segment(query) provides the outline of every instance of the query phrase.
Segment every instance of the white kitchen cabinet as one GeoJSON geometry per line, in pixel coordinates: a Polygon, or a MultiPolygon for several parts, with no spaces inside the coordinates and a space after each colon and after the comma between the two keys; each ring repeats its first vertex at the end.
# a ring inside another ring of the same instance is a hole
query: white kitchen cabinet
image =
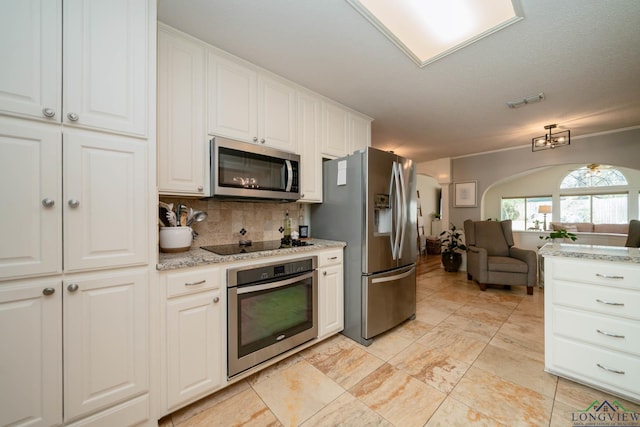
{"type": "Polygon", "coordinates": [[[319,309],[318,318],[318,338],[322,339],[343,330],[344,326],[344,286],[343,263],[343,249],[323,252],[318,254],[318,305],[319,309]]]}
{"type": "Polygon", "coordinates": [[[0,6],[0,44],[0,56],[4,65],[0,68],[0,112],[25,117],[60,122],[62,97],[62,0],[25,0],[23,1],[3,1],[0,6]]]}
{"type": "Polygon", "coordinates": [[[49,278],[3,283],[0,287],[0,341],[2,345],[2,363],[0,363],[0,384],[2,384],[2,397],[0,401],[0,426],[15,425],[44,426],[58,425],[62,423],[62,301],[61,282],[59,278],[49,278]]]}
{"type": "Polygon", "coordinates": [[[203,196],[208,193],[209,183],[208,139],[205,125],[206,117],[205,90],[206,66],[206,46],[191,37],[165,26],[159,26],[158,39],[158,184],[159,194],[203,196]]]}
{"type": "Polygon", "coordinates": [[[148,388],[149,381],[148,374],[148,274],[146,269],[114,271],[66,277],[63,284],[64,376],[64,414],[66,422],[143,394],[148,388]]]}
{"type": "Polygon", "coordinates": [[[349,111],[338,105],[328,102],[323,102],[322,111],[322,132],[321,154],[331,158],[338,158],[348,155],[351,147],[350,143],[349,116],[349,111]]]}
{"type": "Polygon", "coordinates": [[[165,291],[164,352],[166,359],[165,381],[166,385],[166,401],[165,410],[168,412],[206,395],[222,387],[225,382],[226,350],[226,293],[220,269],[216,267],[199,268],[165,274],[162,281],[165,291]]]}
{"type": "Polygon", "coordinates": [[[0,222],[0,234],[4,243],[0,246],[0,278],[6,278],[62,272],[62,162],[61,135],[59,127],[46,124],[4,117],[0,117],[0,168],[3,178],[0,188],[0,216],[11,219],[0,222]]]}
{"type": "Polygon", "coordinates": [[[208,54],[208,76],[207,80],[208,90],[208,134],[256,143],[291,152],[296,152],[295,128],[296,115],[295,102],[295,88],[284,81],[270,76],[266,73],[258,71],[212,50],[208,54]]]}
{"type": "Polygon", "coordinates": [[[148,222],[148,207],[144,196],[148,187],[147,151],[146,142],[130,138],[74,129],[63,133],[64,149],[64,193],[64,271],[74,271],[143,264],[147,262],[148,222]]]}
{"type": "Polygon", "coordinates": [[[350,147],[349,154],[355,152],[353,151],[361,150],[371,145],[371,119],[363,117],[350,112],[349,115],[350,141],[350,147]]]}
{"type": "Polygon", "coordinates": [[[6,41],[0,49],[5,64],[12,64],[0,70],[0,110],[6,113],[55,122],[141,136],[147,136],[148,107],[148,86],[146,82],[150,67],[147,54],[149,27],[149,4],[147,0],[127,0],[95,1],[89,0],[39,1],[32,0],[21,2],[3,2],[0,17],[0,36],[6,41]]]}
{"type": "MultiPolygon", "coordinates": [[[[628,399],[640,401],[640,268],[634,263],[550,256],[545,257],[545,371],[574,380],[628,399]]],[[[589,254],[598,252],[598,246],[588,246],[589,254]]]]}
{"type": "Polygon", "coordinates": [[[316,202],[321,203],[323,194],[322,169],[322,160],[320,152],[321,134],[321,100],[317,97],[311,94],[304,92],[298,92],[297,104],[298,114],[297,124],[298,130],[298,144],[301,164],[300,201],[305,202],[316,202]]]}

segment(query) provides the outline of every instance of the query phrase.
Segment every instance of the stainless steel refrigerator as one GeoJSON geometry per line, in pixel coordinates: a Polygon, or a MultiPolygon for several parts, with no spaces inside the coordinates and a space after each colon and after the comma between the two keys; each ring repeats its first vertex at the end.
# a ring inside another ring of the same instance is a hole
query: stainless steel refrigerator
{"type": "Polygon", "coordinates": [[[412,161],[391,153],[368,147],[344,158],[323,162],[323,204],[311,206],[311,236],[318,238],[346,241],[344,269],[345,291],[345,326],[343,334],[364,345],[370,345],[375,336],[415,316],[416,300],[416,278],[415,265],[417,254],[417,200],[415,167],[412,161]]]}

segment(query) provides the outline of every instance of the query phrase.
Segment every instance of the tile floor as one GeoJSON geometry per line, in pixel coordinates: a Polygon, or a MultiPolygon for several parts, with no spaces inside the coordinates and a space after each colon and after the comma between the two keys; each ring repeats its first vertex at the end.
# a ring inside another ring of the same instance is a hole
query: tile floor
{"type": "MultiPolygon", "coordinates": [[[[376,338],[371,346],[364,347],[341,335],[333,337],[251,377],[163,418],[160,422],[161,427],[214,426],[520,426],[571,426],[572,412],[586,408],[595,400],[613,400],[612,396],[544,372],[543,291],[536,288],[533,296],[527,296],[524,286],[511,289],[491,288],[482,293],[473,282],[466,280],[466,273],[446,273],[440,267],[436,256],[423,256],[419,263],[417,286],[417,317],[376,338]]],[[[640,412],[640,406],[618,399],[629,410],[640,412]]]]}

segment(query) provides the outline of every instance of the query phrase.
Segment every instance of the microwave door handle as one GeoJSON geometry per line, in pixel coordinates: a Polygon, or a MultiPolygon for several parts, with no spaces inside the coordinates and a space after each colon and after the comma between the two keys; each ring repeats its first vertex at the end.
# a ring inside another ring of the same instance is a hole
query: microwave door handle
{"type": "Polygon", "coordinates": [[[290,192],[293,182],[293,169],[292,164],[290,160],[285,160],[287,181],[285,191],[290,192]]]}

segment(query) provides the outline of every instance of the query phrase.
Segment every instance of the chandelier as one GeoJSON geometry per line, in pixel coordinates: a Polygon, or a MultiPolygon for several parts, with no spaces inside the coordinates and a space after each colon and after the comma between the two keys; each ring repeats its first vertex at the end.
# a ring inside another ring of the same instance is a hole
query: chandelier
{"type": "Polygon", "coordinates": [[[568,130],[558,132],[554,134],[552,130],[558,126],[555,124],[543,126],[548,130],[548,133],[542,136],[533,138],[532,141],[532,152],[539,151],[549,149],[553,149],[560,146],[570,145],[570,131],[568,130]]]}

